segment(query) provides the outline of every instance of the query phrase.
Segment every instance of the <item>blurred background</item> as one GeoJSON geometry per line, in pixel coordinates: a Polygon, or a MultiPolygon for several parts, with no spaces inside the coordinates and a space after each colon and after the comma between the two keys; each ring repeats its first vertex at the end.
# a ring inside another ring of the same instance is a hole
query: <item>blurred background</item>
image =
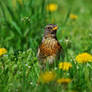
{"type": "Polygon", "coordinates": [[[31,48],[35,51],[37,50],[38,46],[41,41],[44,31],[44,27],[48,24],[57,24],[59,28],[57,33],[57,37],[61,45],[62,43],[64,48],[68,47],[67,46],[73,50],[77,49],[76,53],[77,52],[87,51],[92,53],[92,48],[91,50],[92,42],[92,9],[91,5],[92,1],[90,0],[1,0],[0,3],[0,47],[3,47],[8,49],[9,50],[24,50],[30,48],[31,48]]]}

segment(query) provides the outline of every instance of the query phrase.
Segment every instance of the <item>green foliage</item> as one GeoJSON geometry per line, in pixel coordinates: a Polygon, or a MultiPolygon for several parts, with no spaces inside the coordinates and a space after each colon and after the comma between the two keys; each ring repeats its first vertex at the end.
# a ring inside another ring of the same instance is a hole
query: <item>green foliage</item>
{"type": "Polygon", "coordinates": [[[90,0],[50,0],[52,1],[46,0],[0,0],[0,46],[1,48],[5,48],[9,51],[6,55],[0,56],[0,91],[3,92],[44,92],[73,92],[72,89],[75,92],[91,92],[92,90],[92,63],[82,64],[81,65],[76,63],[75,58],[76,57],[78,53],[87,52],[92,54],[92,17],[91,19],[92,13],[92,4],[91,6],[92,1],[90,0]],[[69,85],[65,85],[57,84],[56,82],[52,82],[47,84],[39,84],[38,81],[40,70],[38,66],[38,61],[36,56],[37,54],[37,49],[41,41],[43,34],[45,25],[48,24],[52,24],[50,23],[57,24],[59,28],[57,32],[57,38],[60,43],[63,47],[65,55],[65,57],[62,61],[67,61],[72,63],[72,69],[67,72],[62,71],[57,68],[57,70],[55,70],[58,75],[58,77],[68,77],[72,79],[72,81],[69,85]],[[58,7],[58,9],[54,12],[47,12],[46,7],[49,3],[56,3],[58,7]],[[79,17],[75,20],[70,19],[69,16],[71,14],[75,14],[79,17]]]}

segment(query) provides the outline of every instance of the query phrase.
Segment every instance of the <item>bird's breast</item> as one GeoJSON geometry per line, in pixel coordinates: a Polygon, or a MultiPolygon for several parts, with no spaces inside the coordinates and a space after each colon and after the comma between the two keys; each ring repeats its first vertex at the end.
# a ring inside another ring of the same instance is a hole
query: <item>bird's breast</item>
{"type": "Polygon", "coordinates": [[[46,55],[44,56],[48,56],[58,53],[59,50],[60,52],[60,46],[57,40],[55,39],[48,38],[43,40],[41,45],[40,46],[40,50],[41,54],[46,55]]]}

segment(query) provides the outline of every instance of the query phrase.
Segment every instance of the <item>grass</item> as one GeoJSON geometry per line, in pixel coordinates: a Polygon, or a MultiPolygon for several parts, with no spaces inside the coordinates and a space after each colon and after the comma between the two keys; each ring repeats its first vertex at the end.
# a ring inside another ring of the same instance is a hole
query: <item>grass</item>
{"type": "Polygon", "coordinates": [[[87,52],[91,54],[92,54],[92,18],[91,20],[92,14],[92,9],[91,5],[92,1],[90,0],[38,0],[5,0],[7,1],[2,0],[1,2],[0,0],[0,46],[1,48],[5,48],[9,51],[5,54],[6,55],[0,56],[0,91],[3,92],[43,92],[41,91],[48,92],[92,92],[92,77],[91,79],[92,73],[92,63],[90,63],[80,64],[76,63],[75,58],[79,53],[87,52]],[[57,32],[57,38],[61,45],[63,46],[65,54],[65,58],[58,61],[67,61],[72,63],[72,68],[68,71],[66,72],[58,69],[54,71],[59,75],[56,77],[67,77],[72,79],[72,82],[67,85],[59,84],[58,85],[55,81],[46,84],[38,83],[38,79],[40,71],[39,67],[38,66],[38,61],[36,57],[38,47],[41,42],[42,36],[43,36],[44,28],[46,24],[57,24],[59,28],[57,32]],[[48,12],[46,11],[46,7],[49,3],[53,3],[57,4],[58,8],[55,12],[48,12]],[[79,17],[75,20],[70,19],[69,16],[70,14],[74,14],[78,16],[79,17]]]}

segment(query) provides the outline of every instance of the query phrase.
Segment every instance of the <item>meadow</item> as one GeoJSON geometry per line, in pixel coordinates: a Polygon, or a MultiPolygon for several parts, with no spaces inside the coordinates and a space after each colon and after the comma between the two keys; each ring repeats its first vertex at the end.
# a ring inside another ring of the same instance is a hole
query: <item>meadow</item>
{"type": "Polygon", "coordinates": [[[0,0],[0,92],[54,92],[92,92],[92,1],[90,0],[0,0]],[[62,46],[64,50],[65,57],[63,59],[61,54],[61,59],[55,62],[60,62],[57,68],[55,65],[51,72],[48,67],[48,65],[46,71],[40,74],[40,70],[38,64],[37,53],[38,47],[41,42],[43,35],[44,31],[44,27],[48,24],[54,24],[58,25],[57,38],[59,42],[62,46]]]}

